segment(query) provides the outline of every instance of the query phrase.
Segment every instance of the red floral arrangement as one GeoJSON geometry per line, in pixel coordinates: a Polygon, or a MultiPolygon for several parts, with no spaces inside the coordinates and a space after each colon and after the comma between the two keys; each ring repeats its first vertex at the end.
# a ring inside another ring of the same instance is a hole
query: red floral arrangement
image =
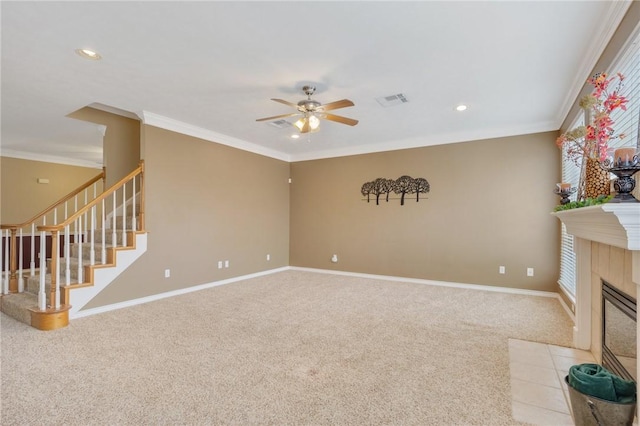
{"type": "Polygon", "coordinates": [[[612,91],[609,87],[616,77],[608,78],[607,73],[598,73],[586,81],[594,87],[594,91],[580,100],[579,106],[587,112],[588,125],[575,128],[561,135],[555,142],[560,149],[566,148],[567,157],[577,163],[583,158],[589,158],[604,161],[611,140],[624,138],[624,134],[614,135],[613,122],[610,114],[618,108],[625,111],[628,99],[620,94],[625,76],[617,72],[618,81],[612,91]]]}

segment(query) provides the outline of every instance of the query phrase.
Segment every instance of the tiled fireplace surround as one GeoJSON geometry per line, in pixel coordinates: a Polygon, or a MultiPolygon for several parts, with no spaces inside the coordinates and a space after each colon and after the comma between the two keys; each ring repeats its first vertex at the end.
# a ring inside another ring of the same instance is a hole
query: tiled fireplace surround
{"type": "MultiPolygon", "coordinates": [[[[637,299],[640,285],[640,203],[608,203],[601,205],[581,208],[554,213],[566,226],[568,233],[574,235],[574,250],[576,254],[577,268],[575,319],[573,342],[576,348],[590,350],[599,364],[602,362],[602,280],[637,299]]],[[[640,346],[640,332],[636,326],[636,344],[640,346]]]]}

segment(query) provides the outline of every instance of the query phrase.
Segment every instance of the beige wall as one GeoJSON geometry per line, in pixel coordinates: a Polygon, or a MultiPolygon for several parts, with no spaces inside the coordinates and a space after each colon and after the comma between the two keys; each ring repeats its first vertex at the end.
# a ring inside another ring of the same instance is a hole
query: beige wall
{"type": "Polygon", "coordinates": [[[89,107],[85,107],[69,115],[69,117],[104,125],[107,127],[103,141],[103,163],[106,168],[106,186],[110,187],[139,166],[140,157],[140,152],[141,124],[139,120],[125,117],[89,107]]]}
{"type": "Polygon", "coordinates": [[[145,126],[142,132],[146,190],[146,227],[148,232],[148,249],[146,253],[84,308],[96,307],[281,267],[287,266],[289,261],[289,163],[150,126],[145,126]],[[230,260],[230,269],[217,269],[218,260],[230,260]],[[171,278],[164,279],[164,269],[171,269],[171,278]],[[266,260],[266,254],[271,254],[271,261],[266,260]]]}
{"type": "Polygon", "coordinates": [[[550,291],[556,291],[559,265],[559,220],[549,215],[559,200],[553,191],[559,179],[560,152],[555,145],[556,132],[537,134],[355,156],[291,163],[291,265],[296,266],[465,283],[550,291]],[[404,174],[427,179],[432,187],[430,193],[418,202],[410,199],[402,207],[397,199],[380,203],[362,201],[361,184],[379,177],[395,179],[404,174]],[[535,277],[526,277],[526,267],[534,267],[535,277]],[[506,275],[498,274],[499,265],[506,266],[506,275]],[[338,255],[339,263],[329,261],[333,253],[338,255]]]}
{"type": "Polygon", "coordinates": [[[101,173],[99,169],[4,157],[0,157],[0,224],[11,224],[22,223],[30,219],[55,202],[84,183],[101,173]],[[49,184],[37,184],[37,178],[49,179],[49,184]]]}

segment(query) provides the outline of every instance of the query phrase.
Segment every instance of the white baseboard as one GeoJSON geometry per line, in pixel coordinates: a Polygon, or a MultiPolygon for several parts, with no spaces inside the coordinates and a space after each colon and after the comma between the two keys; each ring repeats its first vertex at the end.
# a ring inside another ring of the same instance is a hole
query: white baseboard
{"type": "Polygon", "coordinates": [[[476,290],[516,294],[555,298],[561,299],[559,295],[554,292],[520,289],[494,286],[490,286],[474,284],[450,282],[411,278],[379,275],[369,274],[330,270],[309,268],[297,267],[289,267],[290,270],[294,270],[356,277],[381,280],[412,283],[437,286],[458,288],[476,290]]]}
{"type": "Polygon", "coordinates": [[[202,290],[222,285],[275,273],[287,270],[290,267],[284,267],[236,277],[228,279],[204,284],[177,290],[162,293],[145,297],[103,306],[79,311],[74,314],[72,319],[79,318],[110,311],[129,307],[167,298],[202,290]]]}
{"type": "Polygon", "coordinates": [[[554,298],[558,299],[571,318],[574,317],[560,296],[554,292],[520,289],[464,283],[460,283],[390,276],[369,274],[310,268],[286,266],[278,268],[251,274],[236,277],[154,295],[99,307],[82,310],[74,314],[72,318],[79,318],[137,305],[206,289],[218,286],[289,270],[310,272],[390,281],[414,283],[419,284],[475,290],[554,298]]]}

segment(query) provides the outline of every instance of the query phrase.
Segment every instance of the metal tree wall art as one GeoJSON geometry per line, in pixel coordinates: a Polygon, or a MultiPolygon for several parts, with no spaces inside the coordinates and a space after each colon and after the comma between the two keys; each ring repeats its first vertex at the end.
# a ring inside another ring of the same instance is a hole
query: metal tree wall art
{"type": "Polygon", "coordinates": [[[395,180],[383,178],[378,178],[372,181],[364,183],[361,188],[361,194],[366,197],[367,202],[371,202],[371,196],[375,196],[376,205],[379,205],[380,197],[384,195],[387,203],[389,200],[389,194],[393,192],[400,195],[400,204],[404,206],[405,194],[416,194],[416,203],[420,198],[420,193],[424,194],[430,192],[430,186],[428,182],[425,178],[413,178],[407,175],[404,175],[395,180]]]}
{"type": "Polygon", "coordinates": [[[420,193],[428,193],[430,190],[430,185],[426,179],[422,178],[416,178],[414,181],[415,190],[416,196],[416,202],[420,201],[419,200],[420,193]]]}
{"type": "Polygon", "coordinates": [[[373,187],[373,182],[368,182],[364,183],[361,189],[361,193],[362,195],[367,197],[367,202],[370,202],[370,194],[372,193],[373,187]]]}

